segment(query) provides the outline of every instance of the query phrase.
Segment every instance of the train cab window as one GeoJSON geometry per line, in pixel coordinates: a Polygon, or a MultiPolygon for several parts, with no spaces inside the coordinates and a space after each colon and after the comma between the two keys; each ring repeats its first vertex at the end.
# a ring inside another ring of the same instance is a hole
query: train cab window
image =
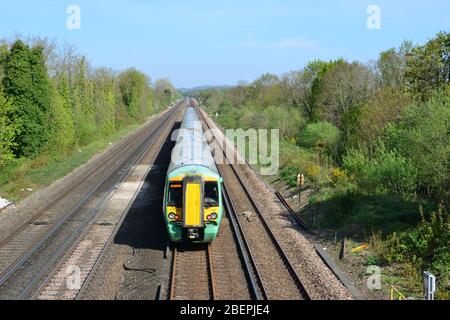
{"type": "Polygon", "coordinates": [[[204,203],[205,207],[218,207],[219,205],[218,185],[217,182],[205,182],[204,193],[204,203]]]}
{"type": "Polygon", "coordinates": [[[183,207],[182,206],[182,195],[183,187],[182,183],[172,183],[169,185],[168,204],[169,206],[173,206],[179,208],[183,207]]]}

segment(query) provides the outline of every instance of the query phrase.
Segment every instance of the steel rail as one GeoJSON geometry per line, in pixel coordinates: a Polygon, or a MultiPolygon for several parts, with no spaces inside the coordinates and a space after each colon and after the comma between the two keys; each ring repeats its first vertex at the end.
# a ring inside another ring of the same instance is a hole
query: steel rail
{"type": "MultiPolygon", "coordinates": [[[[124,153],[124,149],[117,146],[117,150],[116,150],[99,166],[95,166],[81,177],[77,179],[72,183],[70,184],[69,188],[64,189],[64,191],[58,194],[51,202],[34,214],[10,234],[5,238],[0,241],[0,247],[4,246],[8,242],[27,227],[29,225],[33,223],[37,220],[49,210],[62,200],[66,196],[88,179],[95,173],[99,171],[103,167],[107,167],[107,163],[108,164],[118,156],[124,153]]],[[[129,148],[130,144],[125,147],[129,148]]],[[[145,129],[142,130],[145,131],[145,129]]]]}
{"type": "MultiPolygon", "coordinates": [[[[138,153],[138,157],[126,171],[120,175],[120,177],[115,180],[111,187],[97,206],[90,211],[88,216],[63,243],[41,271],[32,278],[32,279],[22,291],[18,297],[18,299],[23,299],[29,295],[33,288],[52,267],[65,251],[67,256],[73,247],[78,243],[77,239],[83,236],[94,222],[107,206],[113,195],[113,190],[116,184],[127,179],[132,172],[131,168],[142,160],[153,143],[159,136],[160,131],[167,120],[169,119],[173,112],[167,114],[167,117],[161,118],[161,122],[157,127],[145,140],[141,145],[140,143],[133,153],[138,153]]],[[[132,158],[134,154],[132,154],[116,167],[116,170],[128,160],[132,158]]],[[[49,275],[42,285],[43,286],[50,279],[51,275],[49,275]]],[[[61,260],[53,270],[57,269],[64,259],[61,260]]]]}
{"type": "MultiPolygon", "coordinates": [[[[222,193],[226,209],[230,220],[230,224],[238,249],[245,271],[245,276],[249,285],[251,297],[255,300],[268,300],[268,294],[263,282],[261,274],[257,266],[241,224],[236,213],[235,207],[224,184],[223,186],[222,193]]],[[[209,128],[210,128],[202,114],[201,114],[204,124],[209,128]]]]}
{"type": "MultiPolygon", "coordinates": [[[[92,279],[93,275],[93,271],[97,269],[100,262],[106,253],[107,250],[110,246],[113,240],[117,234],[131,207],[136,198],[141,187],[144,181],[142,181],[140,185],[135,192],[132,198],[127,207],[122,214],[117,224],[105,245],[102,249],[86,279],[78,293],[75,299],[78,300],[80,299],[86,289],[87,285],[92,279]]],[[[151,164],[144,174],[145,178],[150,171],[152,166],[155,161],[157,156],[161,151],[163,147],[165,142],[163,141],[161,145],[158,149],[154,154],[154,157],[152,157],[151,164]]],[[[143,156],[139,161],[142,161],[143,156]]]]}
{"type": "Polygon", "coordinates": [[[313,246],[316,252],[325,265],[328,267],[335,276],[349,291],[355,299],[360,300],[364,299],[359,290],[355,286],[349,278],[347,277],[333,260],[332,258],[323,248],[312,236],[316,234],[308,228],[303,220],[299,217],[279,191],[274,192],[281,202],[286,208],[291,215],[297,222],[299,226],[306,233],[302,233],[310,242],[313,246]]]}
{"type": "MultiPolygon", "coordinates": [[[[83,198],[76,202],[76,206],[72,207],[70,211],[67,212],[48,230],[44,234],[40,239],[32,244],[25,253],[20,256],[11,264],[10,264],[0,276],[0,287],[5,284],[6,281],[33,255],[56,233],[65,222],[73,216],[73,215],[98,189],[118,168],[129,160],[133,156],[129,156],[122,161],[115,164],[102,179],[91,188],[89,192],[84,195],[83,198]]],[[[161,123],[157,128],[152,130],[150,134],[146,135],[136,143],[128,145],[125,152],[134,147],[134,153],[144,146],[149,137],[152,137],[170,116],[173,112],[169,112],[161,118],[161,123]]],[[[73,241],[76,237],[73,235],[80,234],[81,228],[86,226],[83,222],[70,237],[66,239],[65,244],[69,243],[69,240],[73,241]]],[[[58,257],[63,252],[62,247],[57,251],[58,257]]],[[[93,209],[88,217],[93,218],[92,212],[96,209],[98,210],[98,206],[93,209]]],[[[30,285],[28,285],[25,290],[22,291],[21,297],[24,296],[23,292],[29,289],[30,285]]],[[[53,262],[57,258],[55,253],[51,260],[53,262]]],[[[37,276],[35,276],[32,281],[34,284],[37,276]]],[[[120,180],[124,175],[121,175],[119,179],[120,180]]],[[[68,246],[63,246],[65,250],[68,246]]],[[[117,179],[116,181],[113,185],[117,184],[117,179]]],[[[42,272],[37,275],[41,276],[42,272]]]]}
{"type": "Polygon", "coordinates": [[[176,279],[176,274],[177,256],[177,248],[174,248],[172,255],[172,263],[171,282],[170,289],[169,300],[174,300],[175,289],[176,279]]]}
{"type": "Polygon", "coordinates": [[[236,211],[232,202],[231,201],[225,186],[223,186],[223,195],[226,209],[229,215],[230,223],[234,237],[238,247],[239,253],[244,265],[246,277],[251,290],[250,291],[251,295],[254,300],[268,300],[268,295],[258,268],[243,230],[240,222],[236,215],[236,211]]]}
{"type": "Polygon", "coordinates": [[[275,194],[283,205],[284,205],[290,214],[295,220],[301,228],[305,231],[309,233],[311,233],[311,232],[304,221],[299,217],[287,202],[278,190],[277,192],[276,190],[275,194]]]}
{"type": "Polygon", "coordinates": [[[210,282],[210,292],[211,300],[215,300],[217,296],[216,297],[216,292],[214,278],[214,271],[213,273],[214,268],[212,260],[211,245],[212,244],[208,244],[207,249],[207,250],[208,270],[210,282]]]}
{"type": "MultiPolygon", "coordinates": [[[[208,284],[208,288],[209,292],[210,300],[215,300],[216,296],[216,290],[214,282],[214,269],[212,261],[211,246],[209,243],[204,251],[207,266],[208,280],[209,278],[208,284]]],[[[169,300],[175,300],[176,297],[175,292],[176,286],[177,264],[178,248],[174,247],[172,255],[172,262],[171,275],[169,295],[169,300]]]]}
{"type": "MultiPolygon", "coordinates": [[[[238,181],[245,193],[248,199],[254,208],[264,227],[280,255],[283,261],[295,283],[300,292],[306,301],[311,299],[306,289],[303,285],[300,278],[296,272],[293,266],[280,244],[276,238],[262,213],[262,211],[254,200],[247,187],[237,171],[231,161],[229,166],[232,170],[238,181]]],[[[206,118],[198,106],[196,106],[197,110],[201,115],[207,127],[211,130],[211,127],[208,122],[206,118]]],[[[222,151],[227,160],[228,156],[222,146],[221,147],[222,151]]],[[[236,150],[236,148],[233,149],[236,150]]]]}

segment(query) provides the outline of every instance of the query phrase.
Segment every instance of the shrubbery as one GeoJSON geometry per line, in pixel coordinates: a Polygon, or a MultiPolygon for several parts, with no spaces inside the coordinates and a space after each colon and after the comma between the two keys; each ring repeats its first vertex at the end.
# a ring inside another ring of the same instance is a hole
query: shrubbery
{"type": "MultiPolygon", "coordinates": [[[[153,110],[153,90],[149,78],[139,70],[129,69],[118,73],[105,68],[92,68],[83,56],[79,56],[70,48],[57,53],[52,45],[43,40],[30,45],[19,40],[9,45],[2,42],[0,49],[0,164],[4,165],[6,161],[21,157],[28,158],[38,157],[44,154],[55,156],[64,155],[78,146],[83,146],[113,133],[126,126],[145,121],[153,110]],[[46,56],[52,56],[50,74],[47,68],[46,56]]],[[[157,104],[166,106],[180,95],[167,80],[158,81],[155,90],[157,104]]]]}
{"type": "Polygon", "coordinates": [[[449,146],[450,136],[450,89],[443,92],[437,92],[428,102],[413,104],[405,111],[405,115],[398,125],[391,125],[387,128],[384,140],[387,147],[391,150],[395,150],[404,157],[410,160],[417,169],[418,178],[417,182],[420,193],[423,198],[429,198],[438,202],[444,202],[447,206],[450,205],[450,150],[449,146]]]}
{"type": "Polygon", "coordinates": [[[308,124],[304,130],[302,130],[298,136],[298,141],[299,145],[306,148],[318,149],[318,151],[325,150],[329,155],[336,156],[337,148],[340,136],[340,131],[335,126],[328,122],[318,122],[314,123],[308,124]]]}
{"type": "Polygon", "coordinates": [[[0,195],[16,201],[26,194],[23,190],[37,184],[47,184],[52,179],[29,179],[35,170],[58,167],[60,171],[45,175],[54,179],[68,173],[67,168],[72,169],[83,163],[99,149],[108,144],[105,139],[112,139],[114,134],[126,131],[147,120],[151,113],[163,109],[180,95],[167,80],[157,82],[153,88],[147,76],[138,70],[130,69],[118,72],[105,68],[92,68],[86,58],[77,54],[73,47],[56,48],[54,44],[42,39],[26,42],[19,40],[10,43],[0,40],[0,180],[0,195]],[[84,153],[84,147],[88,148],[90,153],[84,153]],[[153,109],[153,101],[157,107],[153,109]]]}
{"type": "Polygon", "coordinates": [[[439,206],[438,210],[431,213],[427,220],[421,207],[420,212],[421,220],[417,228],[406,232],[392,234],[385,243],[384,248],[381,253],[382,258],[388,263],[408,264],[415,268],[419,277],[423,271],[429,271],[436,275],[438,279],[438,288],[444,288],[449,285],[447,282],[450,275],[450,252],[449,248],[450,240],[450,216],[443,206],[439,206]]]}
{"type": "Polygon", "coordinates": [[[409,159],[405,158],[394,151],[389,151],[381,144],[372,155],[368,155],[364,151],[358,150],[350,150],[347,155],[343,157],[343,165],[350,175],[354,177],[359,191],[365,194],[370,194],[370,193],[383,195],[385,194],[400,195],[406,199],[415,197],[415,191],[417,187],[417,171],[409,159]]]}
{"type": "MultiPolygon", "coordinates": [[[[236,87],[205,90],[198,94],[212,113],[219,113],[218,121],[224,128],[279,128],[281,133],[281,164],[280,177],[292,187],[296,186],[296,175],[303,172],[307,179],[306,187],[314,190],[309,197],[309,203],[314,205],[311,211],[319,211],[324,226],[363,235],[373,227],[388,234],[394,231],[402,231],[397,245],[392,241],[390,261],[405,261],[405,268],[429,268],[442,276],[449,267],[448,222],[443,224],[438,221],[448,221],[448,215],[438,212],[428,219],[423,218],[418,227],[415,211],[418,206],[432,207],[441,202],[446,209],[450,204],[450,59],[450,33],[441,32],[422,46],[415,46],[406,40],[399,48],[391,48],[381,53],[375,64],[367,64],[341,59],[329,61],[314,60],[300,70],[291,71],[281,76],[265,74],[251,83],[239,83],[236,87]]],[[[370,259],[378,262],[378,256],[370,259]]],[[[417,277],[411,282],[417,285],[417,277]]]]}
{"type": "Polygon", "coordinates": [[[3,95],[2,91],[0,89],[0,170],[6,162],[14,158],[13,149],[16,145],[14,141],[19,129],[19,123],[15,119],[11,117],[12,110],[12,106],[11,102],[6,99],[3,95]]]}

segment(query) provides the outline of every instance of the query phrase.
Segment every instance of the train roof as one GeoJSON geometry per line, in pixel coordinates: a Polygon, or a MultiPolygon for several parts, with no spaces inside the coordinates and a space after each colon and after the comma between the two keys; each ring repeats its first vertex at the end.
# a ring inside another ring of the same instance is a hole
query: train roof
{"type": "Polygon", "coordinates": [[[183,120],[180,128],[178,132],[176,144],[172,152],[171,161],[168,171],[169,174],[178,169],[188,166],[198,166],[206,168],[219,175],[219,173],[210,149],[203,132],[202,125],[198,117],[196,110],[192,107],[187,107],[185,111],[183,120]]]}

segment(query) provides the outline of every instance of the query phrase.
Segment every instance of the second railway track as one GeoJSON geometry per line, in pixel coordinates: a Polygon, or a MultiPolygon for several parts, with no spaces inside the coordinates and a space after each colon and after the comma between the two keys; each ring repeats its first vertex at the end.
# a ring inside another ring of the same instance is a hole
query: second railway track
{"type": "Polygon", "coordinates": [[[172,252],[171,281],[169,295],[169,300],[214,300],[216,291],[214,280],[214,268],[212,261],[211,245],[202,245],[202,248],[194,247],[189,247],[183,248],[175,247],[172,252]]]}
{"type": "Polygon", "coordinates": [[[102,173],[97,173],[95,168],[85,177],[75,182],[73,186],[59,195],[48,205],[36,213],[13,233],[0,242],[0,298],[6,299],[13,298],[27,298],[31,293],[32,288],[47,275],[58,260],[71,246],[89,225],[101,209],[117,183],[125,177],[129,168],[148,150],[169,119],[173,116],[178,108],[173,108],[147,126],[146,130],[140,131],[141,135],[133,139],[120,149],[115,151],[98,169],[102,173]],[[71,198],[69,208],[57,210],[57,205],[66,197],[71,198]],[[84,191],[74,191],[83,183],[88,183],[84,191]],[[78,196],[75,202],[71,199],[78,196]],[[54,212],[63,212],[58,214],[54,212]]]}
{"type": "MultiPolygon", "coordinates": [[[[229,200],[227,205],[230,218],[235,225],[235,233],[240,235],[239,245],[247,272],[249,285],[254,298],[259,299],[302,299],[309,300],[310,297],[299,276],[296,272],[289,258],[278,241],[265,218],[262,210],[254,199],[239,171],[239,167],[231,161],[227,164],[219,164],[219,170],[224,180],[225,192],[229,200]]],[[[198,112],[203,120],[205,130],[211,129],[211,125],[201,109],[196,105],[198,112]]],[[[226,159],[230,159],[223,149],[224,144],[219,142],[219,146],[226,159]]]]}

